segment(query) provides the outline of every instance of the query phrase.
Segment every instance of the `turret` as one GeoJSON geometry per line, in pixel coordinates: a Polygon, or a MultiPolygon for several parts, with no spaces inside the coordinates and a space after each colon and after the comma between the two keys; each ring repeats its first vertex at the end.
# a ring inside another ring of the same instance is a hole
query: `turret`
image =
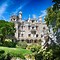
{"type": "Polygon", "coordinates": [[[18,21],[18,16],[14,15],[12,16],[11,16],[10,20],[11,22],[15,22],[18,21]]]}
{"type": "Polygon", "coordinates": [[[15,33],[15,37],[18,41],[18,16],[15,15],[11,16],[10,20],[11,18],[11,22],[14,22],[15,27],[16,31],[15,33]]]}
{"type": "Polygon", "coordinates": [[[19,14],[19,20],[22,20],[22,11],[20,11],[19,14]]]}

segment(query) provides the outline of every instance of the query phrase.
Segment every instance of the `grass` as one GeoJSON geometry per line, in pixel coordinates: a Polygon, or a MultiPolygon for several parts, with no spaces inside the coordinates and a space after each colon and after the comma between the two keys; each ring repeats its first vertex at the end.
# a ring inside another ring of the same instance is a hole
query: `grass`
{"type": "Polygon", "coordinates": [[[0,45],[0,50],[4,50],[6,52],[4,53],[9,53],[15,57],[25,58],[23,57],[28,54],[32,54],[33,53],[29,50],[24,49],[20,48],[14,48],[2,47],[0,45]]]}

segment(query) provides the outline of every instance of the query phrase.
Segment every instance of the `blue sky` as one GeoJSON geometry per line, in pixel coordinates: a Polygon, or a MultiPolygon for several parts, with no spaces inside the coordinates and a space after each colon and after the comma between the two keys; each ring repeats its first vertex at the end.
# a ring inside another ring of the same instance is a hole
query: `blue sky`
{"type": "Polygon", "coordinates": [[[51,6],[52,6],[53,2],[52,4],[52,0],[0,0],[0,20],[3,19],[9,21],[10,20],[10,16],[14,14],[16,14],[17,15],[20,10],[22,11],[23,15],[23,19],[27,19],[29,16],[30,15],[32,19],[32,16],[36,16],[38,18],[39,15],[43,17],[46,15],[46,9],[51,6]]]}

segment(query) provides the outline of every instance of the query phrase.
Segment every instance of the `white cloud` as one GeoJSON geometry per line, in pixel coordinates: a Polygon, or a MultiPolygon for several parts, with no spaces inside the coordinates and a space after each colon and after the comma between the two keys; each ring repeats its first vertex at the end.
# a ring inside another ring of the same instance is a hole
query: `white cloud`
{"type": "Polygon", "coordinates": [[[40,12],[43,13],[39,16],[43,17],[47,14],[46,11],[47,10],[44,10],[40,12]]]}
{"type": "Polygon", "coordinates": [[[2,15],[7,12],[6,11],[6,10],[9,5],[10,0],[8,0],[4,2],[0,7],[0,19],[6,20],[6,18],[2,15]]]}
{"type": "MultiPolygon", "coordinates": [[[[10,1],[11,0],[6,0],[0,7],[0,16],[2,16],[4,12],[5,12],[7,8],[10,4],[9,5],[10,1]]],[[[12,3],[11,2],[11,4],[12,4],[12,3]]]]}
{"type": "Polygon", "coordinates": [[[36,18],[36,16],[37,15],[33,14],[33,18],[36,18]]]}
{"type": "Polygon", "coordinates": [[[5,3],[4,2],[0,8],[0,16],[3,14],[8,6],[6,2],[5,3]]]}

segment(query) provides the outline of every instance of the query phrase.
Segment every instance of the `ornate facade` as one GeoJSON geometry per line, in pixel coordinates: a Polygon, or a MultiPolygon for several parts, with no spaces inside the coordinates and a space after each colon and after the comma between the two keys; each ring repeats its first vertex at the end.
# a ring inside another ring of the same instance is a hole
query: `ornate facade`
{"type": "Polygon", "coordinates": [[[15,36],[17,40],[26,41],[28,43],[32,43],[32,42],[36,43],[41,39],[42,35],[41,35],[44,29],[45,29],[46,32],[48,29],[47,25],[43,22],[42,21],[42,17],[40,15],[39,18],[34,18],[36,17],[30,18],[30,15],[29,18],[26,20],[22,20],[22,12],[20,11],[18,16],[15,15],[11,16],[11,22],[14,22],[15,24],[16,31],[15,36]]]}

